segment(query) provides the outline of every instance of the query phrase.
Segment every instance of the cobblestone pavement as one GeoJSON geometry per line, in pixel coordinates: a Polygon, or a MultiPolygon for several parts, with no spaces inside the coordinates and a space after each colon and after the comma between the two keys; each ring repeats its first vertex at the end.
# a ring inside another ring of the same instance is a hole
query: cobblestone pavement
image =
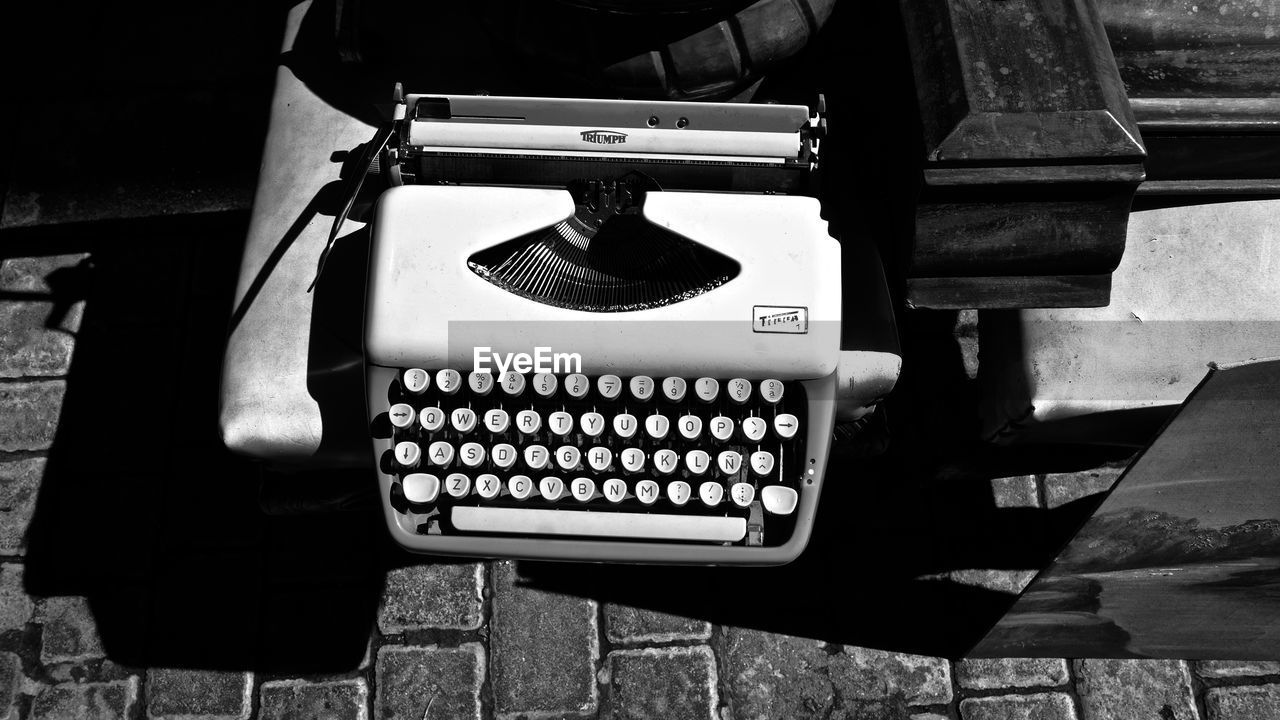
{"type": "MultiPolygon", "coordinates": [[[[306,662],[266,663],[261,656],[201,657],[199,626],[211,627],[209,637],[236,633],[234,622],[219,622],[218,612],[191,616],[180,606],[149,615],[153,635],[193,633],[187,663],[137,662],[138,654],[117,654],[102,619],[129,610],[74,594],[42,595],[26,573],[37,570],[27,538],[53,445],[85,302],[58,296],[53,286],[87,262],[84,254],[8,258],[0,268],[0,718],[404,718],[436,720],[447,718],[626,718],[743,720],[756,718],[1073,719],[1141,718],[1191,720],[1280,717],[1280,663],[1038,659],[957,661],[837,644],[546,591],[522,581],[515,562],[405,564],[415,560],[400,556],[384,576],[364,654],[346,666],[305,673],[306,662]]],[[[1115,468],[1063,474],[1014,476],[991,481],[991,497],[998,508],[1048,509],[1106,489],[1119,473],[1115,468]]],[[[231,618],[238,598],[269,586],[303,583],[290,612],[304,613],[314,631],[333,597],[305,589],[312,567],[279,544],[252,556],[267,580],[257,588],[225,587],[215,600],[231,618]]],[[[217,556],[200,570],[242,564],[241,550],[260,546],[267,531],[250,529],[190,540],[192,552],[217,556]]],[[[1014,592],[1032,573],[974,568],[949,573],[953,582],[1014,592]]],[[[292,642],[284,630],[263,636],[276,645],[292,642]]],[[[89,561],[111,565],[111,556],[89,561]]]]}

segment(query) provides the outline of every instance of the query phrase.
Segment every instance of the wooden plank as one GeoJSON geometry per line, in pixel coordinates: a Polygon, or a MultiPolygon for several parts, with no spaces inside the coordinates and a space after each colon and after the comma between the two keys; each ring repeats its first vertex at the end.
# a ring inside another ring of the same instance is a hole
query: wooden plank
{"type": "Polygon", "coordinates": [[[1280,14],[1280,0],[1261,0],[1255,3],[1234,3],[1229,0],[1098,0],[1098,9],[1129,97],[1134,98],[1274,98],[1280,73],[1280,37],[1276,19],[1280,14]]]}
{"type": "Polygon", "coordinates": [[[1111,284],[1111,274],[1098,275],[912,278],[907,280],[908,306],[912,308],[957,309],[1088,307],[1105,306],[1108,302],[1111,284]]]}
{"type": "Polygon", "coordinates": [[[914,243],[907,257],[908,301],[922,307],[1050,307],[1106,305],[1108,286],[1104,278],[1118,263],[1124,249],[1127,212],[1135,189],[1145,176],[1145,148],[1106,37],[1102,19],[1091,0],[901,0],[900,5],[911,49],[924,142],[923,175],[925,186],[916,210],[914,243]]]}
{"type": "Polygon", "coordinates": [[[1043,164],[1077,164],[1083,158],[1139,160],[1145,153],[1098,12],[1088,0],[1011,0],[996,3],[979,0],[904,1],[901,5],[912,53],[928,163],[961,163],[984,166],[1031,160],[1043,164]]]}
{"type": "Polygon", "coordinates": [[[917,207],[911,273],[912,277],[1093,274],[1108,273],[1116,267],[1123,253],[1133,185],[1104,184],[1100,187],[1072,186],[1069,192],[1052,188],[1008,189],[1000,193],[972,190],[967,194],[951,193],[930,195],[917,207]]]}

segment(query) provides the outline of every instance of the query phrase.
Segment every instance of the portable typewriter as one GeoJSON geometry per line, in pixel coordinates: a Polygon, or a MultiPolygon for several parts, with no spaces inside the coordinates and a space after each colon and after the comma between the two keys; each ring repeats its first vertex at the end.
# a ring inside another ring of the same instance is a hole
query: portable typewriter
{"type": "MultiPolygon", "coordinates": [[[[822,120],[802,106],[409,95],[399,105],[383,163],[393,186],[381,195],[374,215],[365,329],[368,406],[385,516],[394,538],[409,550],[452,555],[665,563],[774,564],[790,561],[804,549],[816,513],[839,397],[845,406],[864,413],[895,382],[901,361],[895,353],[841,352],[841,245],[828,235],[816,198],[803,196],[815,168],[822,120]]],[[[845,282],[885,283],[879,266],[845,282]]]]}

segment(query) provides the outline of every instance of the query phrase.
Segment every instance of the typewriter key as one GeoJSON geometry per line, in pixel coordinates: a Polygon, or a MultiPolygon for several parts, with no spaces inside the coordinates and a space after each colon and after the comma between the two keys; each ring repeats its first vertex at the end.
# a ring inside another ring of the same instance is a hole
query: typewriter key
{"type": "Polygon", "coordinates": [[[602,398],[609,400],[615,399],[620,395],[622,387],[622,380],[616,375],[602,375],[597,380],[597,389],[602,398]]]}
{"type": "Polygon", "coordinates": [[[611,465],[613,458],[613,453],[609,448],[597,446],[590,449],[587,453],[588,464],[595,472],[603,472],[611,465]]]}
{"type": "Polygon", "coordinates": [[[460,458],[463,465],[470,468],[475,468],[483,463],[486,455],[485,448],[479,444],[474,442],[469,442],[462,445],[459,451],[460,458]]]}
{"type": "Polygon", "coordinates": [[[552,433],[561,436],[566,436],[572,432],[574,424],[572,416],[566,412],[558,411],[550,414],[548,421],[548,426],[552,433]]]}
{"type": "Polygon", "coordinates": [[[587,502],[594,498],[596,494],[596,486],[594,481],[588,478],[576,478],[571,483],[571,491],[574,498],[580,502],[587,502]]]}
{"type": "Polygon", "coordinates": [[[484,420],[485,427],[491,432],[496,434],[505,432],[509,426],[510,416],[505,410],[497,409],[491,409],[485,412],[484,420]]]}
{"type": "Polygon", "coordinates": [[[416,467],[419,463],[421,455],[420,447],[414,442],[405,441],[396,444],[394,454],[397,462],[402,466],[408,468],[416,467]]]}
{"type": "Polygon", "coordinates": [[[655,452],[653,458],[655,468],[662,474],[671,474],[677,469],[679,457],[673,450],[666,449],[662,449],[655,452]]]}
{"type": "Polygon", "coordinates": [[[580,419],[579,424],[583,432],[590,437],[598,437],[603,433],[605,426],[605,422],[603,416],[595,412],[589,412],[583,414],[580,419]]]}
{"type": "Polygon", "coordinates": [[[530,445],[524,449],[524,458],[527,465],[532,469],[539,470],[545,467],[549,461],[550,457],[550,453],[544,446],[538,445],[530,445]]]}
{"type": "Polygon", "coordinates": [[[555,394],[558,385],[558,381],[555,375],[548,373],[539,373],[534,375],[532,383],[534,390],[540,397],[549,398],[555,394]]]}
{"type": "Polygon", "coordinates": [[[758,451],[751,454],[750,459],[750,464],[753,471],[758,475],[763,476],[768,475],[773,471],[774,465],[774,457],[769,451],[758,451]]]}
{"type": "Polygon", "coordinates": [[[603,485],[603,493],[606,499],[614,503],[618,503],[625,499],[627,494],[627,487],[625,482],[619,479],[612,478],[605,481],[603,485]]]}
{"type": "Polygon", "coordinates": [[[670,423],[668,418],[660,414],[656,414],[645,417],[645,423],[646,433],[652,438],[656,440],[661,440],[665,438],[669,431],[670,423]]]}
{"type": "Polygon", "coordinates": [[[469,477],[461,473],[452,473],[446,477],[444,484],[446,492],[451,496],[457,498],[462,498],[469,494],[471,489],[471,481],[469,477]]]}
{"type": "Polygon", "coordinates": [[[429,432],[434,432],[439,430],[443,427],[445,420],[445,414],[441,408],[437,407],[427,407],[422,410],[419,418],[423,429],[429,432]]]}
{"type": "Polygon", "coordinates": [[[461,376],[458,371],[450,369],[444,369],[438,371],[436,375],[436,384],[439,390],[447,395],[451,395],[455,393],[460,389],[462,382],[461,376]]]}
{"type": "Polygon", "coordinates": [[[779,485],[765,486],[761,491],[761,500],[765,510],[773,514],[787,515],[793,512],[797,504],[798,494],[794,489],[779,485]]]}
{"type": "Polygon", "coordinates": [[[798,420],[794,415],[787,413],[783,413],[776,416],[774,420],[774,428],[777,435],[783,439],[790,439],[794,437],[798,430],[798,420]]]}
{"type": "Polygon", "coordinates": [[[706,473],[710,466],[710,457],[708,453],[702,450],[692,450],[685,453],[685,463],[688,470],[692,473],[697,475],[701,475],[706,473]]]}
{"type": "Polygon", "coordinates": [[[692,490],[688,483],[677,480],[669,483],[667,487],[667,495],[672,504],[678,507],[686,504],[691,496],[692,490]]]}
{"type": "Polygon", "coordinates": [[[613,422],[614,433],[620,438],[625,439],[629,439],[634,436],[638,427],[638,421],[633,415],[625,413],[614,417],[613,422]]]}
{"type": "Polygon", "coordinates": [[[523,392],[526,382],[524,375],[516,372],[507,372],[502,374],[501,381],[502,390],[509,396],[518,396],[523,392]]]}
{"type": "Polygon", "coordinates": [[[513,466],[517,458],[518,454],[516,450],[511,444],[501,443],[494,446],[490,453],[491,458],[494,465],[501,469],[508,469],[513,466]]]}
{"type": "Polygon", "coordinates": [[[719,391],[719,383],[717,379],[706,377],[698,379],[695,383],[695,392],[699,399],[708,403],[712,402],[718,397],[719,391]]]}
{"type": "Polygon", "coordinates": [[[476,489],[478,494],[485,499],[492,499],[498,496],[501,490],[501,484],[497,476],[490,474],[481,474],[476,479],[476,489]]]}
{"type": "Polygon", "coordinates": [[[767,403],[772,404],[778,403],[783,397],[785,387],[782,382],[776,379],[767,379],[760,382],[759,387],[760,394],[767,403]]]}
{"type": "Polygon", "coordinates": [[[700,485],[699,492],[700,498],[705,505],[709,507],[716,507],[721,503],[724,493],[724,487],[718,482],[705,482],[700,485]]]}
{"type": "Polygon", "coordinates": [[[557,465],[563,470],[568,471],[576,469],[579,465],[581,456],[580,450],[574,446],[561,446],[556,451],[555,456],[557,465]]]}
{"type": "Polygon", "coordinates": [[[508,490],[511,496],[517,500],[525,500],[532,495],[534,488],[534,484],[531,478],[526,475],[513,475],[508,482],[508,490]]]}
{"type": "Polygon", "coordinates": [[[415,411],[410,405],[399,403],[390,407],[389,413],[390,422],[394,427],[403,429],[411,425],[415,416],[415,411]]]}
{"type": "Polygon", "coordinates": [[[742,420],[742,428],[743,434],[750,442],[759,442],[765,435],[769,424],[763,418],[755,417],[749,417],[742,420]]]}
{"type": "Polygon", "coordinates": [[[637,400],[643,402],[650,400],[654,392],[654,382],[650,376],[634,376],[630,381],[629,385],[632,396],[637,400]]]}
{"type": "Polygon", "coordinates": [[[636,496],[639,501],[646,505],[651,505],[655,503],[658,498],[659,492],[659,487],[657,483],[652,480],[640,480],[636,485],[636,496]]]}
{"type": "Polygon", "coordinates": [[[587,394],[590,384],[585,375],[575,373],[567,376],[564,384],[566,392],[575,399],[581,399],[587,394]]]}
{"type": "Polygon", "coordinates": [[[697,440],[701,433],[703,428],[703,422],[700,417],[692,415],[684,415],[677,421],[677,425],[680,435],[687,440],[697,440]]]}
{"type": "Polygon", "coordinates": [[[717,465],[722,474],[729,476],[735,475],[741,468],[742,458],[741,454],[735,451],[722,451],[717,458],[717,465]]]}
{"type": "Polygon", "coordinates": [[[415,395],[419,395],[425,392],[428,388],[430,384],[430,377],[425,370],[418,368],[412,368],[404,372],[403,379],[403,384],[406,390],[415,395]]]}
{"type": "Polygon", "coordinates": [[[413,473],[405,476],[402,482],[402,489],[408,502],[421,504],[432,503],[437,499],[440,488],[440,480],[436,475],[421,473],[413,473]]]}
{"type": "Polygon", "coordinates": [[[625,471],[632,473],[638,472],[644,467],[645,455],[643,451],[635,448],[626,448],[620,453],[621,463],[625,471]]]}
{"type": "Polygon", "coordinates": [[[531,410],[524,410],[517,413],[516,419],[517,429],[524,434],[535,434],[540,430],[542,423],[540,415],[536,412],[531,410]]]}
{"type": "Polygon", "coordinates": [[[476,420],[476,415],[474,411],[468,408],[458,408],[453,410],[450,416],[451,425],[458,433],[469,433],[475,428],[476,420]]]}
{"type": "Polygon", "coordinates": [[[468,375],[468,383],[472,393],[478,396],[487,396],[494,386],[494,380],[493,375],[487,372],[473,372],[468,375]]]}
{"type": "Polygon", "coordinates": [[[564,492],[564,483],[560,478],[553,476],[548,476],[541,479],[539,483],[539,492],[546,500],[554,502],[559,500],[562,496],[564,492]]]}
{"type": "Polygon", "coordinates": [[[718,416],[711,419],[709,426],[711,435],[716,439],[722,441],[726,441],[733,435],[734,429],[734,423],[732,419],[724,416],[718,416]]]}
{"type": "Polygon", "coordinates": [[[436,441],[429,446],[428,455],[428,461],[433,465],[440,467],[448,467],[452,462],[454,458],[454,448],[450,443],[442,441],[436,441]]]}

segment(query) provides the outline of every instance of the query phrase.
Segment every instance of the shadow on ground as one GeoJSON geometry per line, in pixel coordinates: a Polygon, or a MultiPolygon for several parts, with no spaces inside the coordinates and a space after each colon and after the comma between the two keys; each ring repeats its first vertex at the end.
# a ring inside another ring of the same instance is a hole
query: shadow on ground
{"type": "Polygon", "coordinates": [[[381,587],[385,532],[376,513],[359,511],[300,516],[267,516],[259,509],[260,468],[225,451],[217,430],[219,371],[247,214],[236,214],[49,229],[6,240],[6,254],[91,251],[91,263],[79,269],[75,284],[61,283],[58,291],[87,300],[59,423],[28,537],[26,584],[32,595],[87,595],[109,657],[122,665],[321,672],[356,667],[365,651],[381,587]]]}

